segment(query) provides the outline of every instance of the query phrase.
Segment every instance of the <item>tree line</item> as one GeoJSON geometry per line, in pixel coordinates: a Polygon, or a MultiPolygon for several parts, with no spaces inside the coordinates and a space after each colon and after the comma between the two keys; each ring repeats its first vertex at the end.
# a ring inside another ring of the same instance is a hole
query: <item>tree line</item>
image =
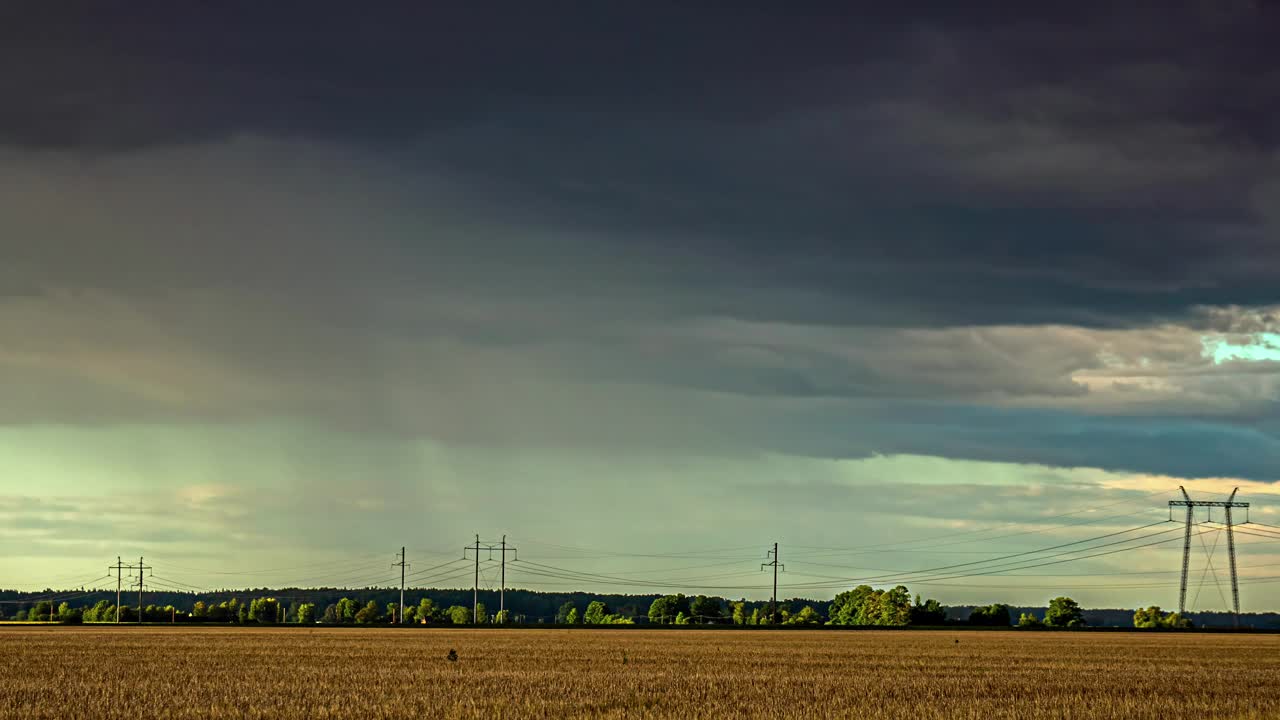
{"type": "MultiPolygon", "coordinates": [[[[632,625],[638,621],[656,625],[821,626],[935,626],[958,623],[948,618],[947,609],[936,600],[913,597],[905,586],[882,589],[862,585],[836,595],[828,604],[788,600],[773,606],[767,602],[732,601],[713,596],[674,594],[654,597],[644,615],[631,603],[615,611],[603,600],[562,602],[551,621],[559,625],[632,625]]],[[[321,607],[318,603],[261,596],[243,601],[235,597],[219,602],[195,600],[189,608],[152,604],[143,607],[141,621],[228,624],[376,625],[396,622],[415,625],[525,624],[544,623],[547,619],[504,610],[491,615],[486,605],[442,604],[424,595],[401,611],[396,602],[363,601],[344,596],[321,607]]],[[[1024,611],[1015,621],[1011,607],[1000,603],[972,608],[965,623],[972,626],[1077,628],[1088,625],[1081,606],[1069,597],[1056,597],[1042,615],[1024,611]]],[[[119,606],[105,599],[83,608],[44,599],[16,613],[15,620],[69,623],[135,623],[139,621],[137,606],[119,606]]],[[[1182,629],[1193,627],[1190,619],[1155,606],[1138,609],[1133,616],[1134,628],[1182,629]]],[[[0,620],[8,619],[0,608],[0,620]]]]}

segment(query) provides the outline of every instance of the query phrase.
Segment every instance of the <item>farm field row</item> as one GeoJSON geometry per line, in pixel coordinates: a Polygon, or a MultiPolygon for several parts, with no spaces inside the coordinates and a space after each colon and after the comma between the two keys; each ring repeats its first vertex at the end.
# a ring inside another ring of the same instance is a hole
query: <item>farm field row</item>
{"type": "Polygon", "coordinates": [[[407,718],[605,717],[684,718],[720,717],[1007,718],[1280,718],[1280,636],[1239,634],[945,632],[808,632],[543,630],[531,631],[187,628],[27,627],[0,628],[0,717],[32,719],[147,718],[407,718]]]}

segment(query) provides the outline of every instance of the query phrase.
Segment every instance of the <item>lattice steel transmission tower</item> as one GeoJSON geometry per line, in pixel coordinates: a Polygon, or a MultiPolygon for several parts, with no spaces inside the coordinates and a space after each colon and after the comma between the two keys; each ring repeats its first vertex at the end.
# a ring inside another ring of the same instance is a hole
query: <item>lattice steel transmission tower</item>
{"type": "Polygon", "coordinates": [[[1212,508],[1221,506],[1225,511],[1225,530],[1227,535],[1233,610],[1237,624],[1239,613],[1239,596],[1233,527],[1232,508],[1248,508],[1250,503],[1233,501],[1239,488],[1234,488],[1226,501],[1195,501],[1190,498],[1184,487],[1179,486],[1184,499],[1168,501],[1171,512],[1173,507],[1185,507],[1185,526],[1179,602],[1179,614],[1185,613],[1185,604],[1191,548],[1192,526],[1195,522],[1194,517],[1194,508],[1200,507],[1212,508]]]}

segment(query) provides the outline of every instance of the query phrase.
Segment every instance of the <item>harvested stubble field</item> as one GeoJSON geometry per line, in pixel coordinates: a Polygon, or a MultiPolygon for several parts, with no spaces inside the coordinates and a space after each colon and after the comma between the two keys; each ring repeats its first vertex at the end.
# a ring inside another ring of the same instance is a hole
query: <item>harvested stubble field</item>
{"type": "Polygon", "coordinates": [[[533,717],[724,718],[753,717],[978,718],[1280,718],[1280,635],[890,631],[832,632],[577,630],[325,629],[0,627],[0,717],[25,719],[148,718],[474,718],[533,717]],[[457,662],[445,659],[450,649],[457,650],[457,662]]]}

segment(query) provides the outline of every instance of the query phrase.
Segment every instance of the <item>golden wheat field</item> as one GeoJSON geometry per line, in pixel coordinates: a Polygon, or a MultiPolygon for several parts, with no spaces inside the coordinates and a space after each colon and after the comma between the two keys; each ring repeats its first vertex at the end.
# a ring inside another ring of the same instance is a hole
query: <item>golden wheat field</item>
{"type": "Polygon", "coordinates": [[[828,632],[583,630],[323,629],[18,627],[0,629],[0,717],[25,719],[146,718],[428,718],[593,717],[628,718],[849,717],[872,718],[1280,718],[1280,635],[968,632],[828,632]]]}

